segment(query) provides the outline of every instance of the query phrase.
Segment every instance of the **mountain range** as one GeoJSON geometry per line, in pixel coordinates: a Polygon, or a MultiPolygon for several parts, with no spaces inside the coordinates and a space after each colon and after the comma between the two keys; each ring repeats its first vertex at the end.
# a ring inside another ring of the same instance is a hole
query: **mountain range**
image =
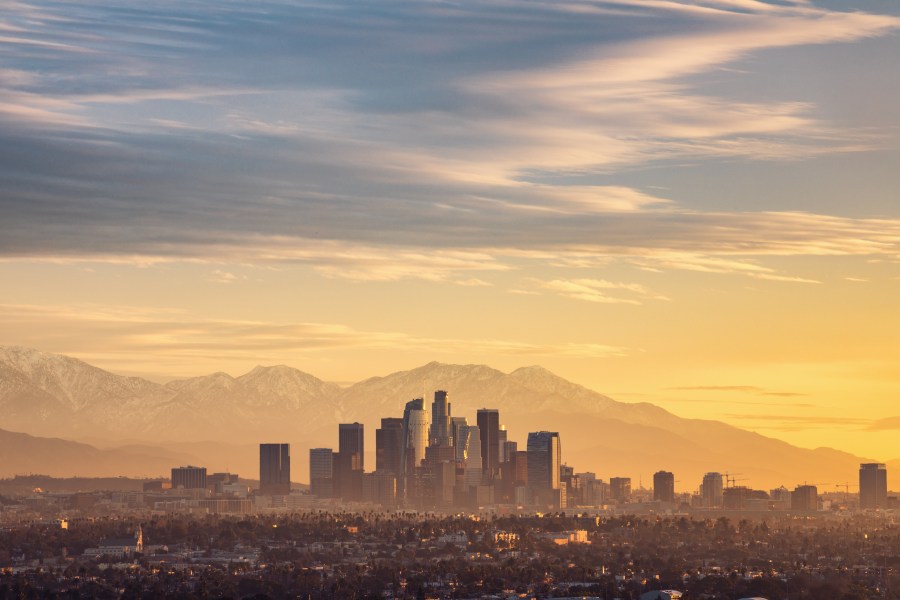
{"type": "MultiPolygon", "coordinates": [[[[338,422],[364,422],[367,442],[366,469],[374,469],[374,432],[382,417],[401,416],[405,402],[416,397],[429,398],[436,389],[448,390],[454,416],[466,416],[473,423],[478,407],[497,408],[512,440],[523,450],[528,432],[542,429],[560,431],[564,461],[580,471],[594,471],[598,477],[631,476],[634,486],[648,482],[656,470],[674,471],[678,489],[696,490],[705,471],[739,474],[741,483],[765,489],[814,481],[825,492],[855,481],[859,463],[871,460],[829,448],[806,449],[712,420],[684,419],[650,403],[623,403],[561,378],[538,366],[520,368],[508,374],[483,365],[452,365],[435,363],[342,387],[287,366],[257,367],[240,377],[219,373],[161,384],[139,378],[118,376],[73,358],[20,347],[0,347],[0,429],[0,465],[0,476],[29,472],[62,475],[165,475],[169,467],[192,462],[253,477],[259,465],[255,445],[261,442],[291,442],[294,481],[307,481],[309,447],[336,447],[338,422]],[[32,436],[49,436],[90,443],[85,445],[32,436]]],[[[900,463],[888,464],[890,474],[900,463]]]]}

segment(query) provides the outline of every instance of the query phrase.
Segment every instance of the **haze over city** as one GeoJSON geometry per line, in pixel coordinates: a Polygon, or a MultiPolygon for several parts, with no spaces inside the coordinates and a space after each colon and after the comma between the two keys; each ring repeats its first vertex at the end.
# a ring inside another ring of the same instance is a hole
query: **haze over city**
{"type": "Polygon", "coordinates": [[[900,3],[895,0],[156,0],[4,0],[0,9],[0,598],[215,598],[583,600],[900,600],[900,3]]]}
{"type": "Polygon", "coordinates": [[[807,448],[830,446],[882,462],[899,458],[900,298],[900,76],[900,5],[889,2],[654,1],[417,3],[218,2],[18,1],[6,4],[0,25],[0,344],[72,356],[119,375],[135,375],[160,383],[224,371],[237,378],[260,365],[288,365],[343,386],[430,363],[485,364],[507,373],[534,364],[621,402],[650,402],[682,417],[718,420],[807,448]]]}

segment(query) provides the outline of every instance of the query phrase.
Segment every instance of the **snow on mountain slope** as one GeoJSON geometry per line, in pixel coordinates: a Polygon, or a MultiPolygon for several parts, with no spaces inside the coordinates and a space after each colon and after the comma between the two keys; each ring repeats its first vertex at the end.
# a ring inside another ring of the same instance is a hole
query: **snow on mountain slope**
{"type": "Polygon", "coordinates": [[[167,394],[162,386],[140,378],[118,376],[73,358],[20,347],[0,347],[0,363],[16,371],[26,377],[33,386],[49,394],[72,410],[77,411],[88,408],[93,404],[119,403],[130,398],[139,398],[145,401],[151,398],[165,397],[167,394]]]}
{"type": "Polygon", "coordinates": [[[274,436],[299,435],[319,421],[336,422],[337,413],[333,399],[341,388],[289,367],[259,367],[238,378],[222,373],[172,382],[164,386],[138,378],[118,376],[73,358],[16,347],[0,347],[0,425],[31,433],[69,436],[95,436],[119,439],[177,440],[182,439],[253,439],[270,434],[274,436]]]}

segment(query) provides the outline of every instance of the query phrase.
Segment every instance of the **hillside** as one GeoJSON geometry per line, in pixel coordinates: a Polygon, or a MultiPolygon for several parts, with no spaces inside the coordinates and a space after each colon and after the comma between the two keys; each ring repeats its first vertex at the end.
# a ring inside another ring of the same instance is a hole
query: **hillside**
{"type": "Polygon", "coordinates": [[[99,449],[91,445],[54,438],[44,438],[0,429],[0,477],[6,478],[18,475],[37,474],[55,477],[114,477],[119,476],[152,477],[168,476],[172,466],[197,461],[196,457],[185,453],[169,451],[158,448],[125,449],[121,448],[99,449]]]}

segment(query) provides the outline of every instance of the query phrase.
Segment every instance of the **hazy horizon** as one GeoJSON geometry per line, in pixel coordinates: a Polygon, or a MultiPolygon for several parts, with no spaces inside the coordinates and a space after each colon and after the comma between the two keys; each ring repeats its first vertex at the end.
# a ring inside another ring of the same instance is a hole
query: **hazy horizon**
{"type": "Polygon", "coordinates": [[[852,480],[861,463],[886,462],[889,483],[897,480],[900,462],[894,455],[852,453],[836,440],[829,448],[806,449],[712,420],[688,420],[651,404],[622,402],[564,379],[541,367],[523,367],[508,374],[485,365],[458,365],[430,362],[411,370],[384,374],[342,388],[287,366],[258,367],[236,377],[217,372],[165,385],[129,379],[65,357],[25,348],[0,347],[0,371],[5,388],[0,398],[6,416],[2,425],[4,474],[45,473],[60,475],[156,475],[180,464],[200,464],[213,471],[256,472],[256,447],[265,441],[292,444],[295,481],[305,481],[308,449],[336,447],[339,423],[363,423],[366,461],[370,470],[375,460],[375,433],[385,417],[399,417],[410,398],[423,397],[427,404],[438,389],[448,392],[453,415],[474,422],[477,411],[486,406],[497,410],[510,440],[522,447],[531,431],[558,431],[563,444],[562,461],[580,472],[594,472],[602,479],[627,476],[639,482],[664,469],[678,474],[681,490],[694,491],[705,472],[741,473],[746,484],[766,490],[816,480],[825,493],[852,480]],[[76,447],[62,440],[84,442],[102,451],[76,447]],[[61,440],[31,439],[8,431],[61,440]]]}

